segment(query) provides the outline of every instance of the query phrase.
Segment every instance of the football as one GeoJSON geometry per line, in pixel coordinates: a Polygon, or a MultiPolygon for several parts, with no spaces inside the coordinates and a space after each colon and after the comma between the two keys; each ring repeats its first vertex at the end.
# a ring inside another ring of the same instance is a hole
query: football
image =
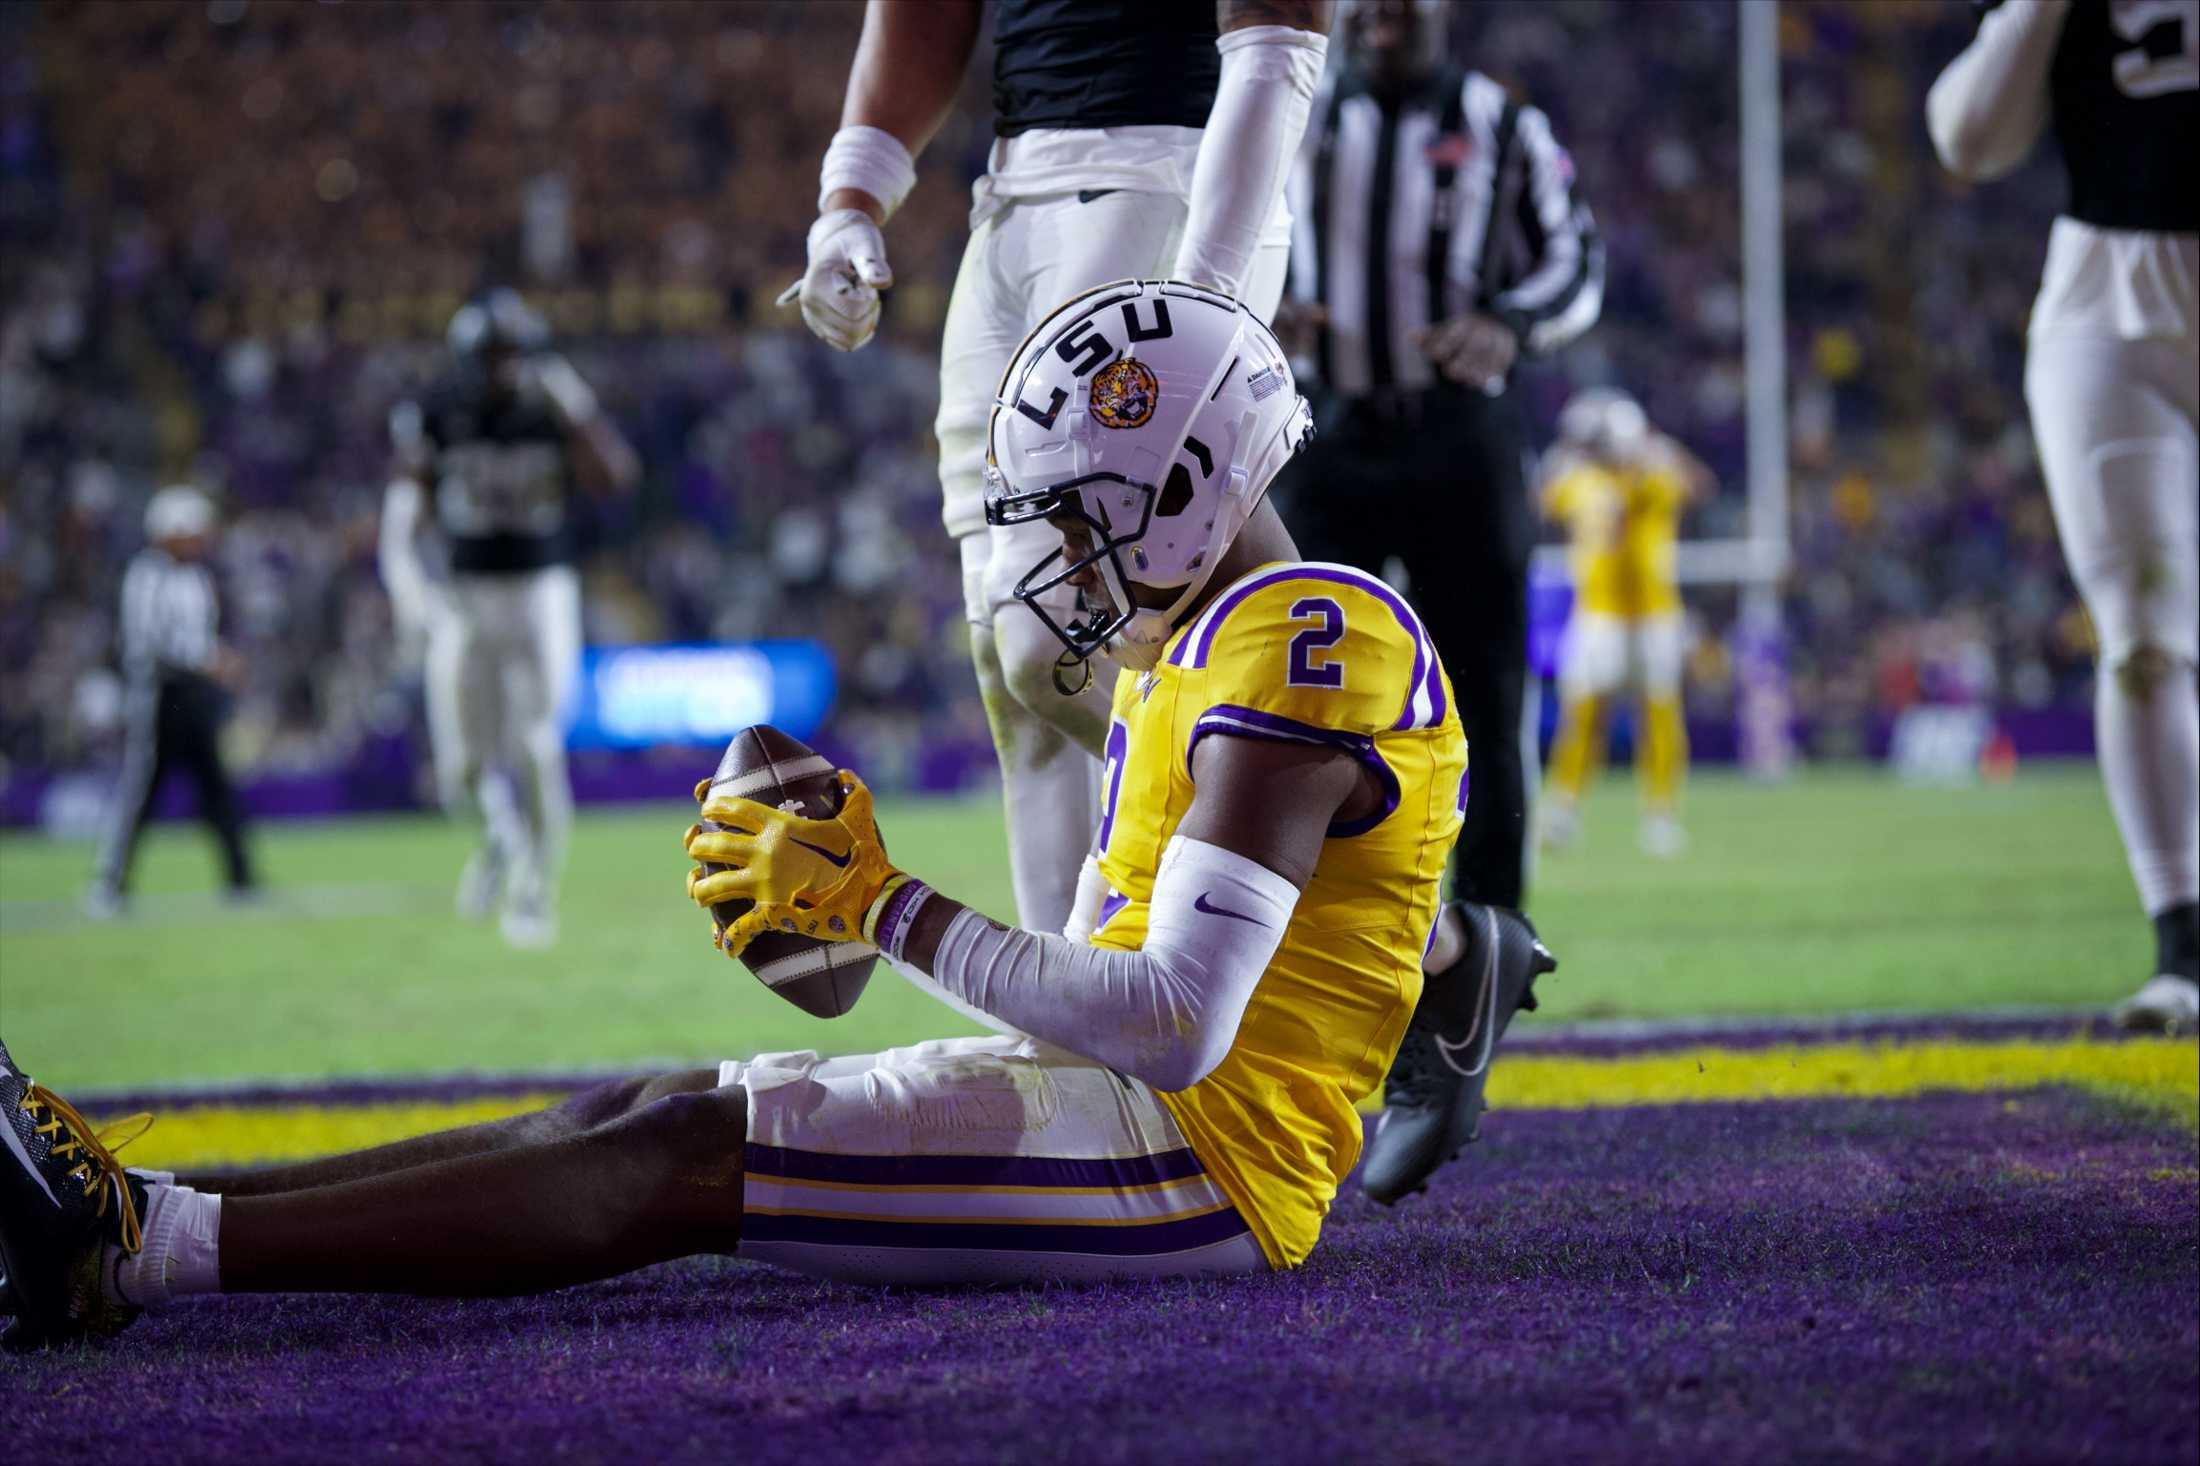
{"type": "MultiPolygon", "coordinates": [[[[711,796],[742,797],[813,818],[829,818],[840,810],[842,790],[834,763],[774,727],[759,724],[737,733],[725,749],[712,780],[711,796]]],[[[815,1017],[834,1018],[850,1010],[865,989],[878,956],[876,948],[863,942],[831,942],[775,931],[757,935],[742,954],[741,961],[768,989],[815,1017]]],[[[752,904],[745,900],[719,904],[711,914],[721,929],[744,914],[752,904]]],[[[704,869],[714,871],[725,867],[705,863],[704,869]]],[[[721,828],[705,819],[704,829],[721,828]]]]}

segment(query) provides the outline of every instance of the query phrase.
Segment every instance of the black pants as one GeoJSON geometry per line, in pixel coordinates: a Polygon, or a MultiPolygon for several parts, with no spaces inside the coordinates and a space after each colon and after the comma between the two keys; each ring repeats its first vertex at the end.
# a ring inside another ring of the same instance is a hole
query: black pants
{"type": "Polygon", "coordinates": [[[1469,802],[1454,859],[1455,894],[1467,899],[1519,908],[1523,900],[1527,799],[1521,740],[1527,627],[1527,573],[1533,533],[1525,482],[1525,431],[1510,399],[1447,387],[1381,402],[1314,399],[1318,436],[1285,468],[1276,488],[1279,508],[1305,558],[1345,563],[1377,574],[1391,555],[1401,559],[1410,577],[1410,599],[1425,623],[1452,683],[1470,754],[1469,802]]]}
{"type": "Polygon", "coordinates": [[[223,851],[230,889],[248,890],[254,882],[244,842],[240,805],[219,753],[218,733],[227,702],[224,693],[210,678],[194,673],[165,673],[156,684],[133,687],[122,772],[118,781],[109,831],[100,859],[97,880],[117,894],[126,889],[137,843],[164,777],[178,768],[189,774],[197,786],[201,814],[215,832],[223,851]]]}

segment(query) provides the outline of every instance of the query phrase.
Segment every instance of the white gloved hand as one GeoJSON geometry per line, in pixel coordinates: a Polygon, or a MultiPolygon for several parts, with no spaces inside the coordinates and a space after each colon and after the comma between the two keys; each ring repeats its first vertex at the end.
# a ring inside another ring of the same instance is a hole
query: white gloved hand
{"type": "Polygon", "coordinates": [[[840,351],[854,351],[870,340],[876,329],[880,310],[879,290],[892,287],[893,279],[879,226],[867,213],[854,208],[827,211],[810,228],[807,245],[808,264],[804,277],[781,294],[777,303],[783,306],[799,300],[805,324],[814,335],[840,351]]]}

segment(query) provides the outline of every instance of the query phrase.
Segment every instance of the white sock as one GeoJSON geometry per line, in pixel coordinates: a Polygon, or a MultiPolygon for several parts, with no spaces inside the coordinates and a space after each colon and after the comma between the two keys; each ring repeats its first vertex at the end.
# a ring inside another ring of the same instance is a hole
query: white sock
{"type": "Polygon", "coordinates": [[[2177,659],[2170,675],[2155,683],[2143,697],[2133,695],[2108,666],[2099,670],[2096,701],[2096,729],[2102,775],[2144,909],[2151,914],[2200,898],[2200,696],[2196,696],[2193,666],[2177,659]]]}
{"type": "Polygon", "coordinates": [[[141,1218],[142,1246],[136,1254],[124,1254],[119,1246],[108,1245],[103,1256],[102,1279],[109,1300],[156,1310],[182,1296],[219,1291],[218,1248],[221,1196],[174,1185],[156,1185],[149,1188],[145,1212],[141,1218]]]}

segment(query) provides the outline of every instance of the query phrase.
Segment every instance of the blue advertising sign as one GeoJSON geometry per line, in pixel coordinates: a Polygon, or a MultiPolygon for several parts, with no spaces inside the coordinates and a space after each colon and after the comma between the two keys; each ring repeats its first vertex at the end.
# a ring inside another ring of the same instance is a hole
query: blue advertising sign
{"type": "Polygon", "coordinates": [[[745,643],[590,647],[585,650],[566,741],[572,748],[630,748],[663,745],[719,745],[746,726],[768,722],[797,739],[810,740],[832,706],[836,674],[830,653],[819,643],[798,639],[745,643]]]}

